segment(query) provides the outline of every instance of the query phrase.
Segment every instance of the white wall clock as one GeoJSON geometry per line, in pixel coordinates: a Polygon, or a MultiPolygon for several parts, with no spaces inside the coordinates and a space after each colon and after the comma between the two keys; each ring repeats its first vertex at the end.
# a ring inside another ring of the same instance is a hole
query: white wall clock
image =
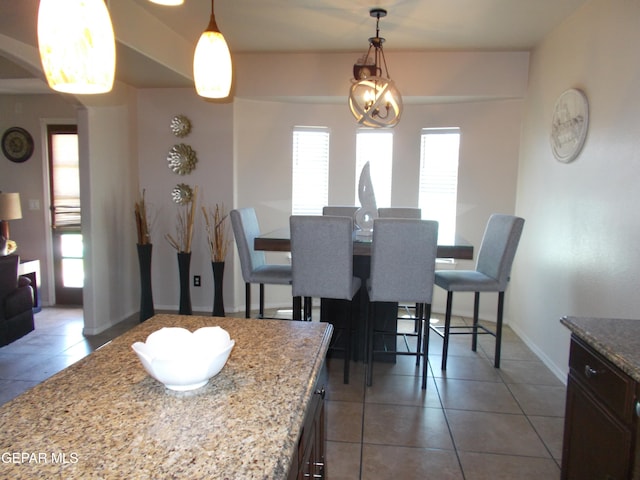
{"type": "Polygon", "coordinates": [[[579,154],[584,144],[588,130],[589,116],[588,100],[585,94],[581,91],[577,89],[568,89],[560,95],[555,105],[552,121],[550,139],[552,151],[556,159],[561,162],[568,163],[574,160],[579,154]]]}

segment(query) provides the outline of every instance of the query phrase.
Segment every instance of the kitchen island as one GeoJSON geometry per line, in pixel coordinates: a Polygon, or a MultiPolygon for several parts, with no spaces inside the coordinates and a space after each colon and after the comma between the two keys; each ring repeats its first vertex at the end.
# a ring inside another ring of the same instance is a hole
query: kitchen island
{"type": "Polygon", "coordinates": [[[0,478],[27,478],[124,478],[157,479],[167,478],[210,479],[287,479],[291,468],[297,469],[301,432],[308,423],[307,409],[314,401],[332,331],[331,325],[323,323],[170,315],[156,315],[78,362],[16,398],[0,408],[0,478]],[[163,327],[178,326],[192,330],[216,324],[227,330],[236,343],[223,370],[202,388],[188,392],[170,391],[146,373],[131,346],[135,341],[144,341],[150,333],[163,327]]]}
{"type": "Polygon", "coordinates": [[[640,320],[596,318],[565,317],[560,320],[572,332],[570,350],[561,480],[581,480],[589,478],[640,480],[640,320]]]}

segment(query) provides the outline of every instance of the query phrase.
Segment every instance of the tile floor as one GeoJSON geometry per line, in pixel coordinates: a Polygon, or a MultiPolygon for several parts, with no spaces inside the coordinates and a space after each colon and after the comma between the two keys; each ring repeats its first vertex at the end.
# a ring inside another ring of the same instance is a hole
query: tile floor
{"type": "MultiPolygon", "coordinates": [[[[468,336],[452,337],[447,371],[440,371],[441,338],[431,334],[430,368],[426,393],[420,387],[420,371],[411,357],[399,357],[395,364],[376,362],[372,387],[365,387],[363,363],[352,362],[350,385],[342,384],[342,359],[328,359],[329,379],[326,398],[327,426],[327,480],[437,479],[546,480],[559,478],[562,441],[565,387],[537,358],[510,329],[506,327],[503,340],[502,364],[500,369],[492,368],[493,337],[482,336],[477,353],[470,350],[468,336]]],[[[82,311],[78,309],[45,308],[35,316],[36,330],[25,337],[0,349],[0,405],[76,361],[136,324],[137,318],[130,319],[97,336],[87,337],[82,336],[82,311]]]]}
{"type": "MultiPolygon", "coordinates": [[[[508,328],[504,330],[501,369],[493,368],[494,338],[489,336],[480,336],[478,352],[470,351],[470,337],[465,335],[451,336],[447,370],[440,370],[442,339],[436,335],[431,335],[429,358],[430,367],[426,392],[421,390],[421,371],[413,357],[399,357],[395,364],[375,363],[372,387],[365,387],[363,363],[352,363],[350,385],[342,384],[342,359],[328,359],[329,381],[326,398],[327,418],[327,476],[328,480],[385,479],[547,480],[560,478],[563,423],[566,388],[517,336],[508,328]]],[[[457,323],[465,323],[466,319],[458,318],[457,323]]]]}

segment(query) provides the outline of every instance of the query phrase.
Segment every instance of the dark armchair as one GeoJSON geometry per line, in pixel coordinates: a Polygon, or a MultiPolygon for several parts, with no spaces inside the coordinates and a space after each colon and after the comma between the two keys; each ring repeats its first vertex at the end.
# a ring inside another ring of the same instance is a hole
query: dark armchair
{"type": "Polygon", "coordinates": [[[30,280],[26,277],[18,277],[19,256],[10,256],[0,257],[0,346],[6,345],[34,330],[33,301],[33,291],[30,280]]]}

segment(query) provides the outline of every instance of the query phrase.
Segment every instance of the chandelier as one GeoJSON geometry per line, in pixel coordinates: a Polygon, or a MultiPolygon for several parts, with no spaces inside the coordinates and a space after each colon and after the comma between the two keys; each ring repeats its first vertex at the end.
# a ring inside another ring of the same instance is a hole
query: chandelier
{"type": "Polygon", "coordinates": [[[382,45],[386,39],[379,37],[379,18],[387,16],[387,11],[381,8],[372,8],[369,15],[376,18],[376,36],[369,38],[369,48],[366,54],[357,61],[353,68],[354,80],[350,90],[349,101],[350,110],[360,125],[377,128],[384,127],[394,127],[399,122],[402,110],[402,97],[395,84],[389,75],[382,45]]]}

